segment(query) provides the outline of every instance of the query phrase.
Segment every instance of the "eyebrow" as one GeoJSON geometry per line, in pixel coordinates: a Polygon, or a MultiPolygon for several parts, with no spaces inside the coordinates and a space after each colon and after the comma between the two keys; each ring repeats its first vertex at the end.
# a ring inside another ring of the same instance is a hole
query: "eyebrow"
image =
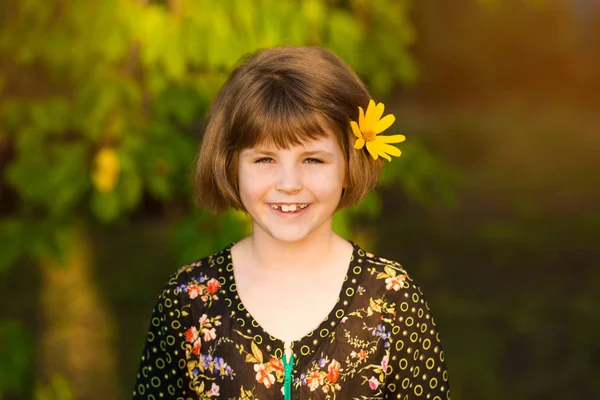
{"type": "MultiPolygon", "coordinates": [[[[323,150],[309,150],[311,151],[306,151],[301,154],[301,156],[315,156],[334,157],[334,154],[331,152],[323,150]]],[[[250,157],[261,154],[259,155],[275,156],[276,152],[271,151],[267,150],[255,149],[247,150],[247,153],[243,156],[250,157]]]]}

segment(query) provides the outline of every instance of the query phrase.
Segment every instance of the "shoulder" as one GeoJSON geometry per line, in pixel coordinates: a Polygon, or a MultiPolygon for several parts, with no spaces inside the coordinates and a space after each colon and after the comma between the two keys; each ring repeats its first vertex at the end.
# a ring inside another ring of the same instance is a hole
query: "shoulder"
{"type": "Polygon", "coordinates": [[[368,282],[376,294],[370,300],[370,308],[374,310],[383,309],[394,316],[387,315],[380,317],[384,324],[389,322],[389,329],[379,329],[375,335],[388,339],[389,353],[384,358],[396,372],[389,373],[389,379],[385,381],[388,388],[395,387],[406,397],[419,398],[450,399],[448,378],[443,347],[434,318],[421,289],[409,273],[399,262],[365,252],[363,264],[366,268],[368,282]]]}
{"type": "Polygon", "coordinates": [[[435,336],[435,344],[440,341],[435,330],[436,325],[426,296],[418,283],[411,275],[399,262],[364,252],[366,256],[364,263],[371,284],[378,293],[382,293],[388,304],[393,306],[396,323],[402,325],[404,335],[412,335],[411,340],[417,338],[425,333],[435,336]]]}
{"type": "Polygon", "coordinates": [[[229,263],[228,254],[229,245],[223,249],[212,254],[185,264],[178,267],[177,271],[172,274],[168,279],[162,293],[161,297],[180,297],[183,295],[191,301],[198,297],[205,301],[205,298],[215,296],[223,282],[223,272],[229,263]]]}
{"type": "Polygon", "coordinates": [[[422,296],[422,291],[420,287],[414,279],[411,274],[400,262],[386,258],[364,251],[364,260],[363,264],[368,276],[380,290],[384,290],[388,296],[392,296],[396,295],[402,297],[406,297],[413,296],[414,292],[418,297],[422,296]]]}

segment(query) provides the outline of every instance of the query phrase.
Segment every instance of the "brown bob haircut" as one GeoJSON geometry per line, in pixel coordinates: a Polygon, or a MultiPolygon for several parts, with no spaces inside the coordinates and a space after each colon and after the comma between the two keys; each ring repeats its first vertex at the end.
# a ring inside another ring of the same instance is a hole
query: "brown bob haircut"
{"type": "Polygon", "coordinates": [[[350,120],[358,121],[359,105],[365,110],[371,98],[365,85],[348,65],[328,50],[318,47],[282,46],[259,51],[244,59],[242,64],[234,69],[216,97],[209,111],[208,123],[197,158],[196,175],[196,193],[200,206],[212,212],[221,212],[230,208],[245,210],[239,195],[238,184],[239,151],[263,144],[272,144],[281,150],[332,134],[336,136],[346,158],[346,184],[337,209],[339,210],[360,202],[375,185],[381,171],[382,159],[374,160],[364,149],[358,150],[353,148],[355,137],[351,131],[350,120]]]}

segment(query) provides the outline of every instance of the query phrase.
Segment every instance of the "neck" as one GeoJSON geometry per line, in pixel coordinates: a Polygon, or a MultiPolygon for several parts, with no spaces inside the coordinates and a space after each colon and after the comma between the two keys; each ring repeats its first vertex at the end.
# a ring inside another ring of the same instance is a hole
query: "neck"
{"type": "Polygon", "coordinates": [[[246,240],[255,268],[261,271],[272,273],[282,272],[289,276],[319,269],[327,266],[344,247],[350,245],[330,229],[323,232],[315,232],[301,241],[295,242],[283,242],[261,231],[255,231],[246,240]]]}

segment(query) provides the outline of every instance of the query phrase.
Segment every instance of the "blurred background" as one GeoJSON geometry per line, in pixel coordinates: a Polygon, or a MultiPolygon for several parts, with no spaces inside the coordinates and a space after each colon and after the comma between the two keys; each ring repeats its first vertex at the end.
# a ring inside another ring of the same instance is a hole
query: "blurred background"
{"type": "Polygon", "coordinates": [[[0,5],[0,399],[129,399],[134,382],[151,311],[165,281],[180,265],[209,254],[248,233],[248,219],[238,212],[213,217],[194,206],[191,169],[211,99],[241,56],[260,48],[284,44],[313,44],[328,47],[352,65],[373,92],[397,118],[390,132],[406,134],[402,157],[385,166],[380,186],[360,206],[336,215],[335,230],[375,253],[401,262],[423,288],[439,325],[455,399],[592,399],[600,393],[600,271],[597,267],[600,254],[600,0],[224,0],[87,0],[1,0],[0,5]]]}

